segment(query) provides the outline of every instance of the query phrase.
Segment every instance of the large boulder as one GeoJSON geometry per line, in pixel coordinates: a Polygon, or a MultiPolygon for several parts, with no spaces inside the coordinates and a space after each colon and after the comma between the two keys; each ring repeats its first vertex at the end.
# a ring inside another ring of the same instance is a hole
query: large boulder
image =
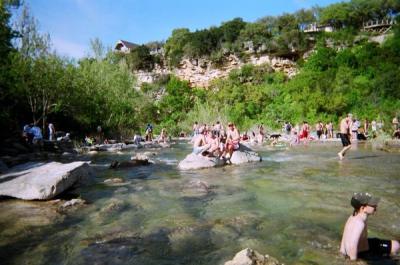
{"type": "Polygon", "coordinates": [[[223,265],[282,265],[279,261],[274,258],[267,255],[264,256],[257,252],[249,248],[246,248],[236,254],[234,258],[232,260],[225,262],[225,264],[223,265]]]}
{"type": "Polygon", "coordinates": [[[225,165],[225,161],[220,159],[216,157],[210,157],[199,155],[197,155],[193,153],[189,154],[187,157],[178,164],[178,168],[182,170],[187,170],[204,168],[208,168],[225,165]]]}
{"type": "Polygon", "coordinates": [[[261,157],[255,152],[253,151],[249,148],[242,144],[240,144],[240,146],[238,150],[234,151],[230,160],[232,164],[241,164],[251,162],[257,162],[261,161],[261,157]]]}
{"type": "Polygon", "coordinates": [[[0,175],[0,196],[7,196],[27,200],[46,200],[54,198],[56,196],[80,181],[87,180],[92,173],[91,169],[87,163],[87,162],[82,161],[75,162],[64,164],[56,162],[44,163],[29,163],[17,166],[6,173],[7,174],[0,175]]]}

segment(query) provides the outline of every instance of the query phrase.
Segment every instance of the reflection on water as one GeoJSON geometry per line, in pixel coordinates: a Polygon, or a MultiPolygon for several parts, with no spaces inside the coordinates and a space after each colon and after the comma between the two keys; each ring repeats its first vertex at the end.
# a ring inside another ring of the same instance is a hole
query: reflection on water
{"type": "Polygon", "coordinates": [[[351,211],[349,200],[353,191],[368,191],[382,198],[377,214],[369,220],[370,235],[386,238],[400,238],[399,216],[400,212],[400,155],[369,150],[365,145],[352,150],[344,161],[338,161],[336,155],[340,146],[315,146],[258,150],[263,158],[263,162],[250,164],[186,172],[177,171],[176,165],[190,150],[190,146],[180,143],[167,150],[157,150],[154,165],[132,169],[110,170],[106,166],[113,160],[129,159],[132,153],[99,155],[93,158],[94,167],[97,172],[97,184],[72,191],[89,203],[76,211],[60,212],[50,202],[25,202],[10,200],[0,201],[0,256],[4,264],[222,264],[233,257],[236,252],[246,247],[274,256],[287,264],[343,264],[343,259],[337,254],[343,225],[351,211]],[[121,178],[124,182],[111,185],[102,183],[107,178],[121,178]]]}

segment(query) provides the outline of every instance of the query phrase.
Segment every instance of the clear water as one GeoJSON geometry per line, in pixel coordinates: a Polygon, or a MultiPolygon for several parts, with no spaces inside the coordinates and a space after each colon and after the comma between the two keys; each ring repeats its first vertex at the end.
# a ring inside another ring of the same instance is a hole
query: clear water
{"type": "MultiPolygon", "coordinates": [[[[89,204],[79,209],[62,212],[49,202],[24,202],[16,200],[4,200],[0,202],[0,250],[1,264],[222,264],[243,248],[250,247],[263,254],[272,255],[286,264],[344,264],[338,252],[344,222],[351,213],[349,199],[354,191],[368,191],[382,198],[377,214],[369,219],[369,235],[385,238],[400,238],[400,155],[373,150],[368,146],[360,145],[349,152],[348,157],[343,161],[338,161],[336,154],[340,149],[340,145],[301,146],[290,149],[283,147],[273,149],[261,148],[257,151],[264,157],[262,162],[243,165],[186,172],[178,171],[176,165],[191,149],[186,143],[179,142],[170,149],[156,150],[155,165],[130,169],[110,170],[106,167],[113,159],[128,160],[133,153],[99,155],[92,158],[93,166],[97,173],[96,184],[70,192],[86,200],[89,204]],[[108,185],[102,183],[106,178],[123,178],[123,183],[108,185]]],[[[387,264],[400,264],[397,260],[387,264]]]]}

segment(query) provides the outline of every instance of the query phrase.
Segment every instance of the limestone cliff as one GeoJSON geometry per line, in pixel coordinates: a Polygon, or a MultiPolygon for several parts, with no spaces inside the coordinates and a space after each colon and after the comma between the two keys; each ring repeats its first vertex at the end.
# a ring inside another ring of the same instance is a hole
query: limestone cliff
{"type": "Polygon", "coordinates": [[[135,72],[139,85],[144,82],[151,83],[161,76],[168,74],[172,74],[184,80],[189,81],[190,85],[194,87],[202,87],[206,88],[209,87],[211,81],[218,78],[224,78],[228,76],[230,71],[241,68],[244,64],[250,64],[257,65],[268,64],[276,71],[284,72],[289,78],[295,75],[297,71],[295,62],[288,59],[273,57],[267,55],[259,56],[251,55],[247,61],[245,62],[233,55],[229,55],[226,59],[227,62],[221,67],[214,67],[209,59],[183,59],[178,68],[170,70],[166,68],[156,65],[155,69],[151,72],[139,71],[135,72]]]}

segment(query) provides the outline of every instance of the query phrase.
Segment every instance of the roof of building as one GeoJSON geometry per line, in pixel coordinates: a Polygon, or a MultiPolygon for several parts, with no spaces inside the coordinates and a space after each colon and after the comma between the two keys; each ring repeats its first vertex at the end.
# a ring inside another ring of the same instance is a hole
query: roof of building
{"type": "Polygon", "coordinates": [[[121,45],[122,45],[130,49],[132,49],[139,46],[138,44],[133,43],[123,40],[119,40],[115,46],[115,49],[117,49],[121,47],[121,45]]]}

